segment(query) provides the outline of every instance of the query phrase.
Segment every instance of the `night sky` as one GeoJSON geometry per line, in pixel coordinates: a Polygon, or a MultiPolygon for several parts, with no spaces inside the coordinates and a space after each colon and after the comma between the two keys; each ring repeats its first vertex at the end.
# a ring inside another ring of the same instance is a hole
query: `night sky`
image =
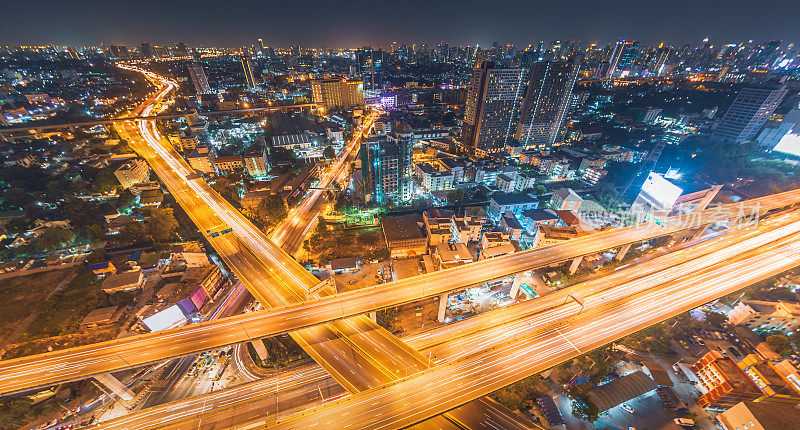
{"type": "Polygon", "coordinates": [[[45,43],[77,45],[102,43],[137,45],[143,41],[167,45],[181,40],[191,45],[211,45],[233,47],[253,44],[260,36],[267,45],[282,47],[296,45],[315,47],[325,42],[340,47],[357,47],[365,44],[384,45],[393,41],[437,44],[441,39],[455,43],[489,45],[494,41],[520,43],[576,37],[585,42],[597,41],[603,43],[619,38],[637,39],[645,43],[665,41],[674,44],[690,43],[694,46],[707,35],[715,42],[763,41],[773,39],[800,41],[800,0],[728,0],[618,1],[586,0],[518,1],[487,0],[437,1],[399,0],[390,2],[290,0],[196,0],[190,1],[118,0],[9,0],[0,7],[0,44],[11,45],[45,43]]]}

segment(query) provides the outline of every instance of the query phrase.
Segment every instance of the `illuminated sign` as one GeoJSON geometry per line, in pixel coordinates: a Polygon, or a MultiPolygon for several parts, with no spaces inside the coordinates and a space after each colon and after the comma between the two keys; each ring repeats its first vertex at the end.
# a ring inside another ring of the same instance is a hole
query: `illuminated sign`
{"type": "Polygon", "coordinates": [[[800,156],[800,126],[795,125],[795,127],[782,137],[778,143],[773,149],[775,151],[796,156],[800,156]]]}

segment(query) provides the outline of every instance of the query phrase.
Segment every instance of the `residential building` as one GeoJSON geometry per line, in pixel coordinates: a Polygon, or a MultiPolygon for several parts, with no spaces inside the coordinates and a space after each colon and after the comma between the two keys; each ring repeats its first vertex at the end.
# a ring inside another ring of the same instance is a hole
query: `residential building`
{"type": "Polygon", "coordinates": [[[362,81],[354,81],[342,79],[323,79],[311,81],[311,90],[313,102],[324,106],[327,110],[340,109],[353,109],[364,105],[364,90],[362,81]]]}
{"type": "Polygon", "coordinates": [[[187,268],[183,273],[180,282],[187,285],[196,285],[202,288],[208,298],[213,298],[217,291],[225,282],[225,278],[219,267],[215,264],[187,268]]]}
{"type": "Polygon", "coordinates": [[[540,226],[548,225],[553,226],[559,221],[559,218],[553,210],[537,208],[538,209],[531,209],[523,211],[520,218],[522,224],[526,231],[531,235],[537,234],[539,225],[540,226]]]}
{"type": "Polygon", "coordinates": [[[712,349],[689,368],[700,382],[697,387],[701,394],[697,402],[703,408],[727,409],[743,401],[753,401],[762,397],[763,393],[739,366],[730,358],[712,349]]]}
{"type": "Polygon", "coordinates": [[[511,193],[515,191],[515,183],[516,185],[515,179],[505,174],[499,174],[496,178],[494,185],[498,190],[507,193],[511,193]]]}
{"type": "Polygon", "coordinates": [[[459,218],[454,216],[451,220],[451,236],[453,241],[462,243],[477,242],[480,238],[483,222],[477,217],[470,216],[465,213],[465,217],[459,218]]]}
{"type": "Polygon", "coordinates": [[[462,129],[462,145],[471,152],[499,153],[503,151],[506,143],[513,137],[517,129],[520,106],[522,102],[527,75],[525,68],[498,68],[492,61],[481,61],[473,71],[469,82],[469,86],[462,129]]]}
{"type": "Polygon", "coordinates": [[[136,184],[143,182],[147,182],[149,179],[149,167],[145,161],[139,158],[128,161],[114,171],[114,174],[124,189],[127,189],[136,184]]]}
{"type": "Polygon", "coordinates": [[[752,330],[758,331],[769,332],[779,331],[788,334],[796,332],[800,323],[800,304],[783,302],[773,302],[753,300],[746,300],[738,303],[728,315],[728,320],[731,324],[746,326],[752,330]]]}
{"type": "Polygon", "coordinates": [[[554,191],[550,201],[550,208],[557,210],[577,211],[582,203],[583,199],[579,196],[570,188],[562,188],[554,191]]]}
{"type": "Polygon", "coordinates": [[[205,174],[210,174],[215,172],[213,163],[214,157],[214,152],[209,150],[206,146],[198,146],[187,158],[190,166],[195,170],[205,174]]]}
{"type": "Polygon", "coordinates": [[[512,212],[508,211],[501,216],[500,223],[500,227],[505,231],[509,233],[510,240],[519,240],[520,237],[523,231],[523,227],[516,217],[512,212]]]}
{"type": "Polygon", "coordinates": [[[237,155],[232,155],[230,156],[219,156],[215,158],[214,163],[216,172],[221,175],[226,175],[243,169],[244,165],[242,157],[237,155]]]}
{"type": "Polygon", "coordinates": [[[452,219],[454,215],[453,211],[447,210],[443,211],[434,209],[435,210],[423,211],[422,215],[425,228],[429,241],[428,245],[432,247],[442,243],[449,243],[452,238],[452,219]]]}
{"type": "Polygon", "coordinates": [[[412,179],[413,159],[413,137],[410,127],[405,124],[397,127],[393,137],[367,139],[362,144],[361,156],[363,177],[365,186],[365,200],[384,203],[390,200],[397,202],[406,202],[411,200],[413,183],[412,179]]]}
{"type": "Polygon", "coordinates": [[[781,102],[789,90],[782,84],[755,87],[748,87],[741,89],[733,103],[726,112],[720,123],[712,134],[717,137],[730,142],[737,143],[752,140],[761,129],[781,102]]]}
{"type": "Polygon", "coordinates": [[[249,56],[245,54],[240,56],[240,61],[242,66],[245,79],[245,83],[248,89],[256,89],[256,84],[255,77],[253,73],[252,67],[249,56]]]}
{"type": "Polygon", "coordinates": [[[245,153],[243,159],[245,168],[250,176],[255,179],[262,179],[266,177],[271,169],[266,148],[265,146],[253,144],[245,153]]]}
{"type": "Polygon", "coordinates": [[[441,243],[433,247],[433,252],[437,265],[440,269],[444,269],[454,267],[473,262],[473,257],[465,244],[458,242],[453,243],[441,243]]]}
{"type": "Polygon", "coordinates": [[[542,61],[534,63],[531,69],[528,83],[528,87],[521,111],[521,116],[516,133],[516,138],[524,148],[549,148],[563,141],[565,129],[564,125],[572,98],[572,92],[580,67],[580,60],[578,56],[574,56],[568,61],[542,61]]]}
{"type": "Polygon", "coordinates": [[[539,200],[532,194],[511,194],[495,193],[490,197],[489,204],[489,213],[492,218],[497,219],[506,212],[510,211],[516,215],[521,215],[523,211],[538,208],[539,204],[539,200]]]}
{"type": "Polygon", "coordinates": [[[424,224],[422,218],[419,214],[410,214],[401,216],[385,218],[381,219],[381,224],[387,246],[390,252],[390,259],[405,258],[422,255],[427,252],[428,239],[423,228],[424,224]]]}
{"type": "Polygon", "coordinates": [[[716,419],[724,430],[783,430],[800,428],[800,409],[795,405],[789,405],[770,403],[759,403],[751,401],[744,401],[736,404],[721,413],[717,414],[716,419]]]}
{"type": "Polygon", "coordinates": [[[201,65],[197,62],[190,62],[187,66],[190,77],[195,89],[195,93],[198,95],[203,94],[207,94],[212,92],[205,73],[201,65]]]}

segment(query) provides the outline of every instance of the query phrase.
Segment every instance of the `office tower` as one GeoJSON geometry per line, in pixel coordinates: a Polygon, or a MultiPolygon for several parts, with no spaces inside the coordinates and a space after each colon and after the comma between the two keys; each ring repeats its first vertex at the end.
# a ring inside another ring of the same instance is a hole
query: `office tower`
{"type": "Polygon", "coordinates": [[[530,72],[527,90],[521,110],[521,116],[516,134],[516,138],[524,148],[549,148],[563,139],[564,125],[570,104],[572,92],[580,67],[580,57],[573,56],[567,61],[544,61],[535,63],[530,72]]]}
{"type": "Polygon", "coordinates": [[[189,73],[191,79],[195,89],[197,95],[210,93],[212,92],[205,73],[202,67],[199,63],[195,62],[190,62],[187,66],[189,73]]]}
{"type": "Polygon", "coordinates": [[[183,57],[188,57],[190,54],[188,45],[182,42],[178,42],[176,46],[176,50],[175,52],[176,56],[183,57]]]}
{"type": "Polygon", "coordinates": [[[250,89],[255,89],[256,85],[249,56],[247,54],[243,54],[239,57],[241,62],[245,79],[246,86],[250,89]]]}
{"type": "Polygon", "coordinates": [[[608,66],[605,71],[605,74],[601,77],[615,77],[615,73],[617,69],[618,65],[624,46],[626,42],[623,40],[614,43],[611,49],[611,52],[607,60],[608,66]]]}
{"type": "Polygon", "coordinates": [[[130,59],[130,55],[126,45],[112,45],[109,49],[110,56],[116,59],[125,60],[130,59]]]}
{"type": "Polygon", "coordinates": [[[713,135],[727,141],[734,142],[743,142],[753,139],[783,99],[787,92],[786,87],[782,84],[769,84],[764,86],[752,87],[747,87],[740,90],[735,100],[725,114],[717,128],[713,131],[713,135]]]}
{"type": "Polygon", "coordinates": [[[780,46],[783,42],[780,40],[774,40],[765,44],[759,45],[758,52],[755,54],[753,64],[756,67],[762,67],[766,68],[770,67],[779,54],[780,46]]]}
{"type": "Polygon", "coordinates": [[[516,132],[520,106],[523,98],[525,84],[527,76],[527,69],[517,68],[513,69],[497,68],[492,61],[484,61],[474,68],[469,83],[462,134],[462,145],[474,153],[495,153],[502,152],[506,142],[513,137],[516,132]]]}
{"type": "Polygon", "coordinates": [[[156,57],[156,53],[151,44],[145,42],[140,45],[139,52],[139,54],[140,58],[145,59],[152,59],[156,57]]]}
{"type": "Polygon", "coordinates": [[[257,39],[258,43],[257,46],[259,51],[258,51],[260,55],[263,55],[265,48],[263,41],[261,38],[259,38],[257,39]]]}
{"type": "Polygon", "coordinates": [[[410,201],[412,196],[412,174],[413,134],[410,127],[406,124],[396,124],[394,136],[383,138],[371,138],[363,141],[361,151],[362,171],[365,190],[365,200],[383,204],[389,201],[402,202],[410,201]]]}
{"type": "Polygon", "coordinates": [[[656,52],[654,58],[655,63],[652,71],[660,76],[664,76],[666,72],[666,66],[670,53],[670,47],[660,47],[656,52]]]}
{"type": "Polygon", "coordinates": [[[326,109],[350,109],[364,105],[364,87],[363,82],[340,79],[323,79],[321,80],[315,80],[311,82],[312,99],[314,103],[320,104],[324,105],[326,109]]]}

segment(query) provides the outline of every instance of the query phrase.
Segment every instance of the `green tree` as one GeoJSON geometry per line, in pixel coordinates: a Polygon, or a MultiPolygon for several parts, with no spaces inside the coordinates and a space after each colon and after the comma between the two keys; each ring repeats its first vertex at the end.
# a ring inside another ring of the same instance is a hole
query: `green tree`
{"type": "Polygon", "coordinates": [[[273,194],[266,197],[260,202],[256,208],[255,213],[256,220],[266,227],[273,225],[283,220],[287,215],[287,206],[285,200],[279,195],[273,194]]]}
{"type": "Polygon", "coordinates": [[[174,215],[172,208],[152,208],[145,224],[148,237],[153,243],[166,243],[174,238],[179,225],[174,215]]]}
{"type": "Polygon", "coordinates": [[[466,191],[462,188],[458,188],[450,191],[446,194],[446,198],[448,202],[448,204],[453,205],[459,205],[465,203],[468,199],[468,195],[466,191]]]}
{"type": "Polygon", "coordinates": [[[727,317],[721,313],[715,312],[710,312],[706,314],[705,321],[710,324],[717,327],[721,327],[723,323],[727,322],[727,317]]]}
{"type": "Polygon", "coordinates": [[[537,195],[541,195],[547,192],[547,190],[545,186],[540,184],[535,187],[534,186],[533,192],[537,195]]]}
{"type": "Polygon", "coordinates": [[[332,146],[328,145],[323,150],[323,156],[327,159],[334,159],[335,157],[335,152],[332,146]]]}
{"type": "Polygon", "coordinates": [[[37,237],[36,242],[37,247],[49,251],[60,249],[71,244],[75,238],[75,234],[70,230],[57,227],[48,227],[37,237]]]}
{"type": "Polygon", "coordinates": [[[132,208],[136,201],[136,196],[128,189],[124,189],[119,193],[116,201],[115,208],[120,211],[126,211],[132,208]]]}
{"type": "Polygon", "coordinates": [[[790,344],[789,339],[786,335],[780,334],[773,334],[766,337],[766,343],[778,354],[782,356],[786,356],[792,354],[793,351],[790,344]]]}

